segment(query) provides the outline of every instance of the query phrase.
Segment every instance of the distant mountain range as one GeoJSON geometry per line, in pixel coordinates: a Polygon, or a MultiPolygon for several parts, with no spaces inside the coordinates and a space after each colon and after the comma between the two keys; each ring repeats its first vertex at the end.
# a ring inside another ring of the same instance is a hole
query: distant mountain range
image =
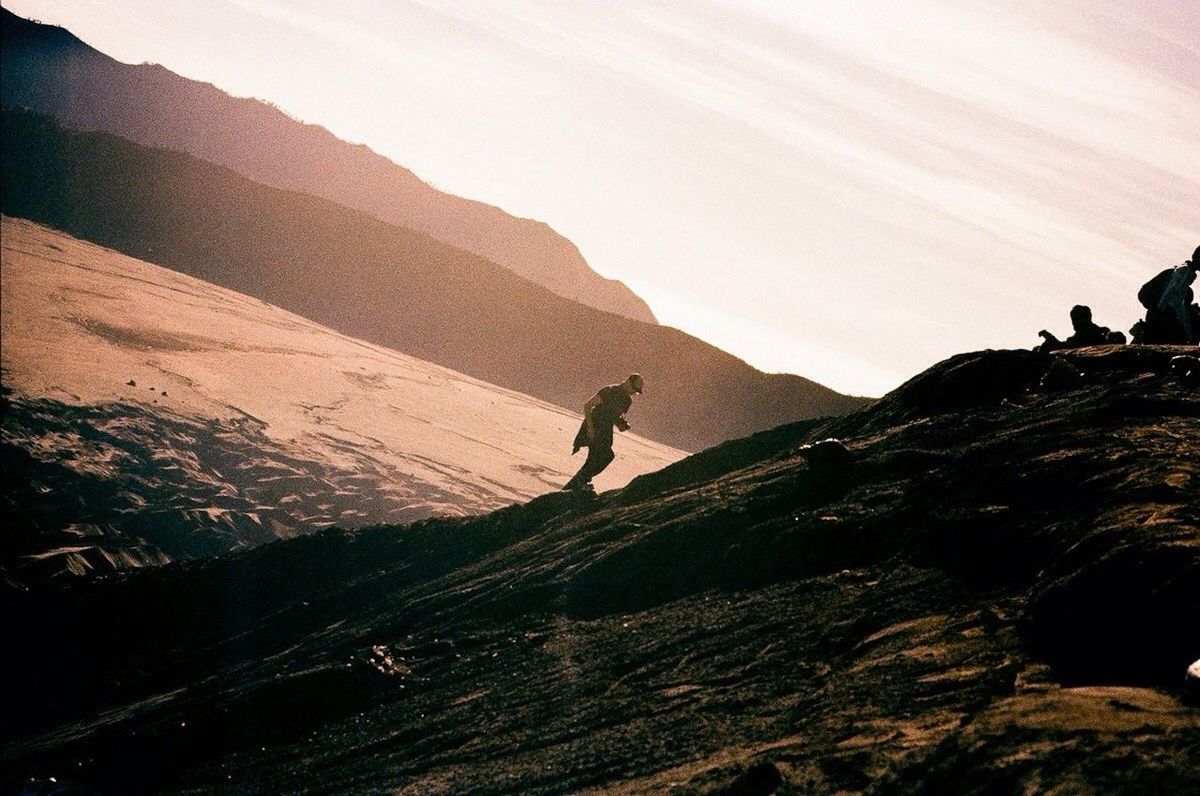
{"type": "MultiPolygon", "coordinates": [[[[209,555],[335,525],[342,528],[478,513],[557,490],[582,461],[569,448],[579,417],[558,407],[335,332],[260,301],[22,220],[4,217],[0,234],[3,393],[0,445],[0,516],[6,529],[0,549],[0,581],[30,585],[65,573],[94,574],[209,555]]],[[[682,458],[683,453],[629,434],[617,441],[621,457],[597,481],[603,490],[682,458]]]]}
{"type": "Polygon", "coordinates": [[[649,386],[629,416],[637,432],[680,449],[695,450],[796,419],[849,412],[866,403],[797,376],[762,373],[733,356],[676,329],[636,321],[567,300],[489,261],[433,238],[316,197],[264,186],[231,170],[181,152],[151,149],[108,134],[72,132],[31,111],[3,112],[3,212],[43,223],[128,254],[267,301],[337,330],[576,411],[598,386],[617,381],[633,370],[644,372],[649,386]]]}
{"type": "Polygon", "coordinates": [[[589,267],[574,244],[543,223],[509,215],[496,207],[438,191],[404,168],[365,147],[340,140],[323,127],[297,121],[264,101],[233,97],[210,84],[184,78],[154,64],[130,65],[109,58],[64,29],[27,20],[0,8],[2,28],[0,101],[8,108],[26,108],[54,116],[72,128],[110,132],[144,145],[183,151],[221,165],[267,185],[309,193],[405,226],[490,260],[566,298],[648,323],[656,320],[647,305],[620,281],[603,278],[589,267]]]}

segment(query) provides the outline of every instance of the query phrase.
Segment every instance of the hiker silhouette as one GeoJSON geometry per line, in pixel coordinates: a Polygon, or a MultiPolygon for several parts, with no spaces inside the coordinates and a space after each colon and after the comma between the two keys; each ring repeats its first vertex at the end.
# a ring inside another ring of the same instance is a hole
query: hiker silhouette
{"type": "Polygon", "coordinates": [[[1093,321],[1091,308],[1085,305],[1076,305],[1071,309],[1070,316],[1074,333],[1065,340],[1060,340],[1047,330],[1041,330],[1038,334],[1045,341],[1038,347],[1039,351],[1046,352],[1063,349],[1126,342],[1124,334],[1120,332],[1113,332],[1109,328],[1100,326],[1093,321]]]}
{"type": "Polygon", "coordinates": [[[1200,309],[1195,302],[1195,297],[1192,285],[1195,281],[1200,262],[1200,247],[1196,248],[1191,259],[1179,266],[1165,269],[1143,285],[1138,294],[1139,301],[1146,310],[1145,318],[1137,323],[1131,331],[1135,343],[1200,345],[1200,309]]]}
{"type": "Polygon", "coordinates": [[[590,490],[592,478],[604,470],[616,458],[612,449],[614,427],[623,432],[630,427],[623,417],[632,405],[632,394],[642,394],[644,382],[639,374],[631,374],[623,383],[602,388],[584,405],[584,418],[574,441],[572,454],[576,453],[583,447],[588,447],[588,456],[581,468],[562,489],[567,490],[590,490]]]}

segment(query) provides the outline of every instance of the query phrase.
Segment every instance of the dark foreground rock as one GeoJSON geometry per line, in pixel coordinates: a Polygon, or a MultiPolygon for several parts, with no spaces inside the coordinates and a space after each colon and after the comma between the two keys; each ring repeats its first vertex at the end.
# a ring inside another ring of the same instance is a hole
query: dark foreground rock
{"type": "Polygon", "coordinates": [[[68,779],[102,791],[494,793],[623,792],[826,793],[1190,792],[1200,781],[1200,712],[1185,703],[1184,675],[1200,649],[1200,397],[1169,373],[1177,349],[1125,347],[1059,353],[1081,376],[1076,387],[1041,388],[1055,358],[1031,352],[991,352],[957,357],[916,378],[868,410],[842,419],[787,426],[719,446],[587,502],[558,493],[481,517],[304,537],[203,564],[169,566],[108,582],[6,597],[6,720],[0,763],[5,785],[68,779]]]}

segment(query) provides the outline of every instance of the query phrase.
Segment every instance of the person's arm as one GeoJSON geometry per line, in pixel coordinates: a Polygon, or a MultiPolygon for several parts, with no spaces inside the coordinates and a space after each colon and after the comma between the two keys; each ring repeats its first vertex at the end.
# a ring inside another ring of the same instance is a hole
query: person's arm
{"type": "Polygon", "coordinates": [[[587,434],[589,441],[594,435],[594,425],[592,415],[594,409],[600,406],[603,402],[598,391],[584,406],[584,415],[587,434]]]}
{"type": "Polygon", "coordinates": [[[1038,348],[1039,351],[1046,352],[1061,348],[1065,345],[1054,335],[1046,330],[1042,330],[1037,333],[1044,341],[1038,348]]]}

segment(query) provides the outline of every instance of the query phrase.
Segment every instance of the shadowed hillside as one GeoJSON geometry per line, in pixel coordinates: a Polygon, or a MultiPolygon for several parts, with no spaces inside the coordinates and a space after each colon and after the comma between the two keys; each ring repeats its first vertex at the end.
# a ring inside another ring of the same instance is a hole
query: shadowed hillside
{"type": "Polygon", "coordinates": [[[223,168],[182,153],[148,149],[106,134],[70,132],[32,112],[3,112],[3,210],[266,301],[340,331],[577,411],[596,389],[638,370],[647,376],[648,389],[629,416],[635,432],[689,451],[796,419],[847,412],[865,403],[796,376],[761,373],[737,358],[678,330],[634,321],[568,301],[488,261],[428,237],[312,196],[268,188],[223,168]]]}
{"type": "Polygon", "coordinates": [[[229,790],[235,792],[551,793],[572,792],[871,793],[1188,792],[1200,778],[1200,711],[1179,701],[1184,670],[1200,653],[1194,628],[1200,626],[1200,396],[1168,375],[1168,360],[1183,349],[1127,347],[1062,354],[1082,372],[1073,385],[1042,388],[1052,357],[1027,351],[971,353],[940,363],[861,414],[787,426],[713,448],[586,503],[558,494],[478,518],[310,536],[195,566],[166,568],[59,594],[8,595],[4,614],[13,618],[6,699],[11,717],[0,758],[7,781],[55,775],[122,792],[229,790]],[[804,444],[834,436],[847,446],[804,444]]]}
{"type": "Polygon", "coordinates": [[[309,193],[419,231],[497,263],[571,300],[646,322],[656,320],[647,305],[620,281],[603,278],[589,267],[574,244],[542,222],[512,217],[497,207],[440,192],[405,169],[364,146],[341,141],[323,127],[302,123],[260,100],[233,97],[209,84],[183,78],[156,64],[127,65],[102,54],[63,29],[26,20],[1,9],[3,74],[0,99],[5,107],[30,109],[57,117],[69,127],[110,132],[145,145],[183,151],[227,167],[267,185],[309,193]]]}

